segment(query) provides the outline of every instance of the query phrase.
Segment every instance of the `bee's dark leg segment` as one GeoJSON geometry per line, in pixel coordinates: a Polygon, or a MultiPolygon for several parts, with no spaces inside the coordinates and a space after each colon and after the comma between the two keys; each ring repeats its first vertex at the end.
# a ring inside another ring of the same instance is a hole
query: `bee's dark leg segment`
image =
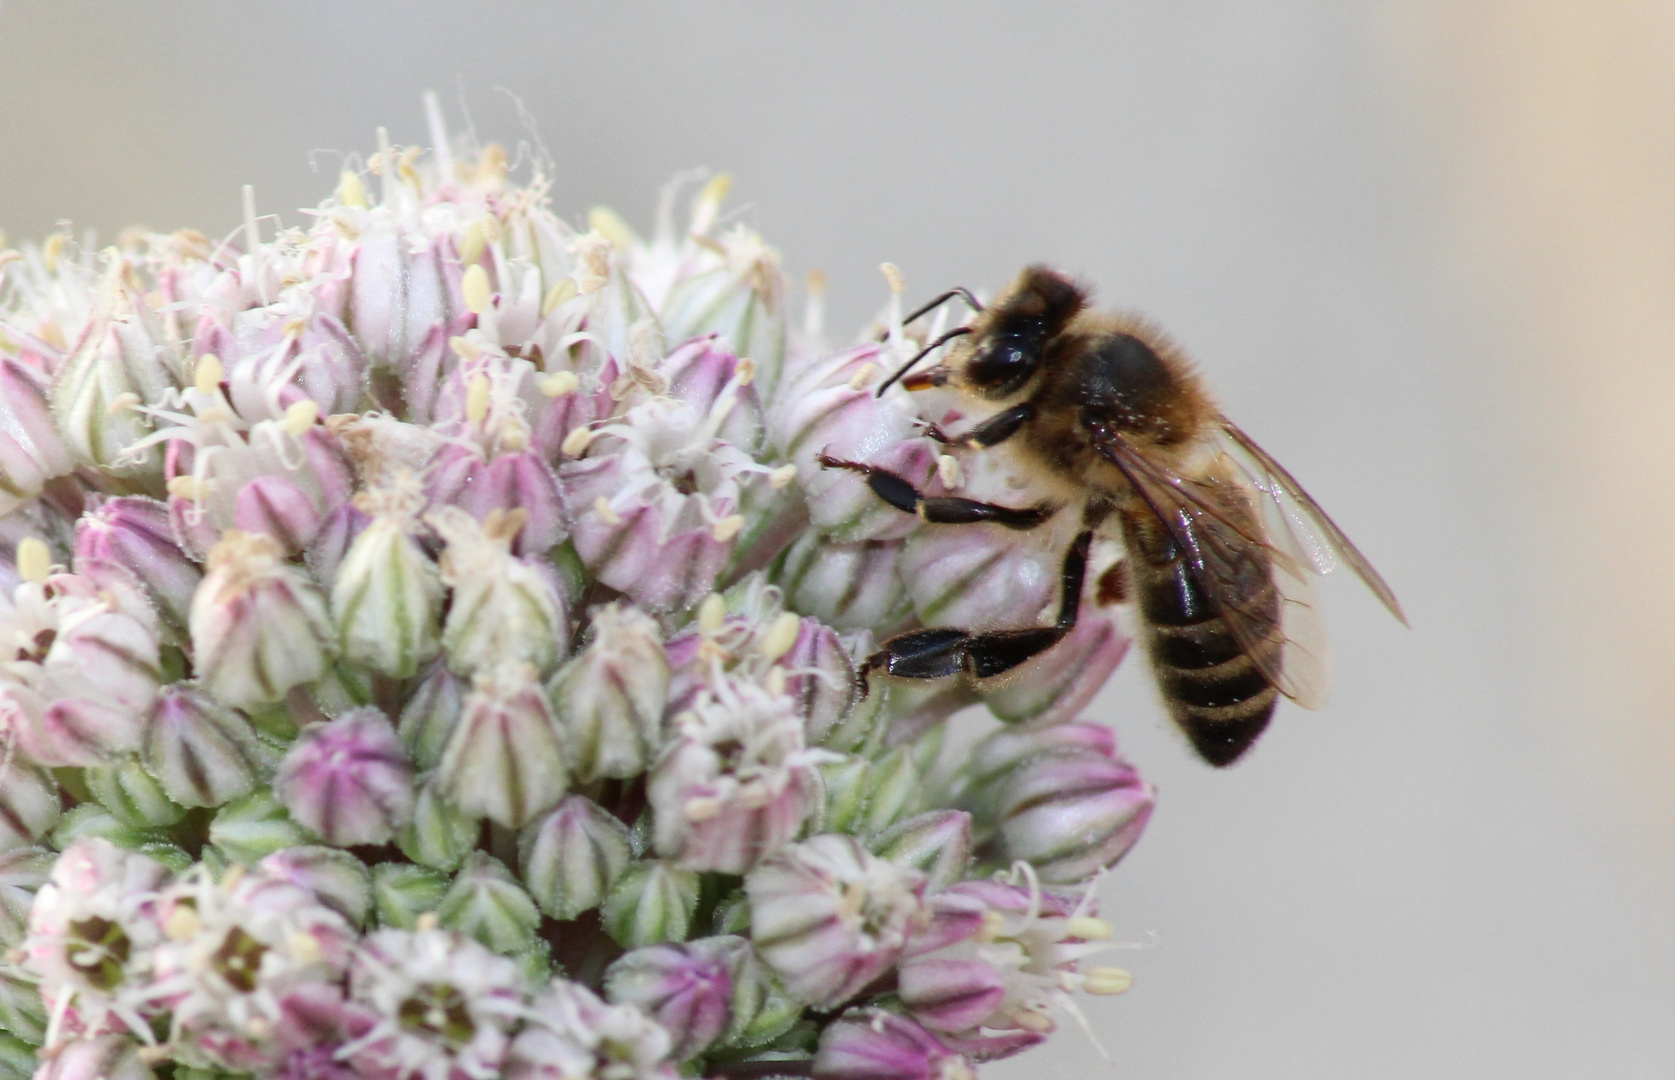
{"type": "Polygon", "coordinates": [[[1012,529],[1025,530],[1035,528],[1053,516],[1057,508],[1045,503],[1023,508],[1007,507],[958,497],[944,496],[924,497],[908,480],[887,470],[857,462],[848,461],[821,454],[817,459],[823,467],[844,469],[865,475],[869,486],[881,499],[904,512],[915,513],[927,522],[954,524],[993,522],[1012,529]]]}
{"type": "Polygon", "coordinates": [[[1035,418],[1036,408],[1028,401],[1001,411],[976,426],[960,441],[973,448],[987,448],[1000,444],[1015,435],[1026,424],[1035,418]]]}
{"type": "Polygon", "coordinates": [[[976,634],[953,628],[930,628],[901,634],[887,640],[867,661],[867,669],[883,668],[888,674],[899,677],[929,679],[967,672],[978,680],[1000,675],[1046,651],[1065,637],[1076,624],[1092,535],[1091,529],[1080,534],[1067,552],[1061,577],[1063,592],[1058,619],[1053,627],[1033,627],[976,634]]]}

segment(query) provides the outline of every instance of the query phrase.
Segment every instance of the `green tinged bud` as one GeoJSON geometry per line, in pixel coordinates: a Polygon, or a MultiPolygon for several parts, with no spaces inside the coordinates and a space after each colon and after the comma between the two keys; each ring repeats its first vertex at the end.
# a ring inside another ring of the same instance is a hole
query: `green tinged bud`
{"type": "Polygon", "coordinates": [[[656,622],[638,609],[611,604],[593,612],[593,639],[581,653],[562,667],[547,684],[547,690],[565,736],[571,766],[582,783],[602,777],[628,778],[645,770],[657,744],[668,693],[670,670],[656,622]]]}
{"type": "Polygon", "coordinates": [[[543,910],[556,919],[568,920],[602,903],[631,861],[629,828],[603,809],[581,795],[569,795],[546,816],[524,828],[519,836],[519,862],[525,883],[543,910]]]}
{"type": "Polygon", "coordinates": [[[500,861],[483,852],[473,852],[442,899],[438,911],[443,926],[474,938],[490,949],[503,954],[514,954],[530,947],[541,916],[533,900],[500,861]]]}
{"type": "Polygon", "coordinates": [[[0,1027],[19,1040],[32,1046],[39,1046],[44,1040],[47,1018],[44,1004],[37,990],[35,979],[18,967],[8,964],[0,964],[0,1027]]]}
{"type": "Polygon", "coordinates": [[[663,861],[654,859],[634,863],[626,871],[605,900],[601,914],[605,930],[618,944],[630,949],[667,941],[682,941],[688,936],[699,895],[699,876],[696,872],[678,869],[663,861]]]}
{"type": "Polygon", "coordinates": [[[397,834],[396,842],[405,856],[422,865],[444,870],[455,870],[470,852],[475,849],[480,833],[480,821],[465,814],[449,803],[438,791],[433,781],[419,786],[414,808],[412,822],[397,834]]]}
{"type": "Polygon", "coordinates": [[[119,821],[126,825],[141,827],[165,827],[178,823],[185,814],[185,808],[171,800],[160,783],[134,758],[126,758],[114,764],[87,768],[82,775],[92,795],[119,821]]]}
{"type": "Polygon", "coordinates": [[[53,853],[40,848],[20,848],[0,855],[0,949],[16,947],[28,932],[28,919],[35,893],[47,880],[56,857],[53,853]]]}
{"type": "Polygon", "coordinates": [[[900,821],[875,839],[871,846],[875,854],[896,864],[915,868],[926,874],[929,888],[934,891],[946,888],[964,879],[970,863],[972,847],[970,814],[957,810],[935,810],[900,821]]]}
{"type": "Polygon", "coordinates": [[[372,868],[372,904],[377,923],[381,928],[415,929],[421,916],[437,912],[449,887],[450,879],[446,873],[427,867],[396,863],[380,863],[372,868]]]}
{"type": "Polygon", "coordinates": [[[285,808],[270,791],[262,790],[228,804],[220,810],[210,824],[209,839],[235,863],[252,864],[281,849],[314,842],[313,835],[291,819],[285,808]]]}
{"type": "Polygon", "coordinates": [[[61,806],[58,787],[51,776],[43,770],[22,763],[13,756],[0,789],[0,851],[29,846],[54,827],[60,818],[61,806]]]}
{"type": "Polygon", "coordinates": [[[438,569],[411,534],[412,518],[406,513],[391,510],[379,513],[356,538],[338,568],[330,598],[340,651],[350,660],[396,678],[409,678],[439,649],[439,618],[443,595],[438,569]]]}

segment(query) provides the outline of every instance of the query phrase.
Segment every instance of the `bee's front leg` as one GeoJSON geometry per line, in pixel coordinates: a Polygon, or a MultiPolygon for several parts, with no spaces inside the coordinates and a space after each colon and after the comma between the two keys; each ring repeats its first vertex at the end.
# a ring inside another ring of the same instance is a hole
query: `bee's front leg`
{"type": "Polygon", "coordinates": [[[925,496],[907,479],[887,470],[862,463],[835,458],[823,453],[817,459],[823,467],[843,469],[865,475],[869,486],[878,497],[902,511],[915,514],[930,523],[961,524],[991,522],[1016,530],[1034,529],[1052,517],[1058,507],[1046,502],[1023,508],[1009,507],[952,496],[925,496]]]}

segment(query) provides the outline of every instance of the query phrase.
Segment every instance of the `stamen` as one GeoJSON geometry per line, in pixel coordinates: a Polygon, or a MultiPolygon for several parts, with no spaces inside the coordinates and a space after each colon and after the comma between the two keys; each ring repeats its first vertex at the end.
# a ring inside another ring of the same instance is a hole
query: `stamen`
{"type": "Polygon", "coordinates": [[[1090,940],[1106,940],[1114,936],[1114,927],[1107,921],[1086,915],[1069,917],[1065,925],[1066,936],[1090,940]]]}
{"type": "Polygon", "coordinates": [[[812,342],[820,340],[823,335],[825,298],[827,283],[824,273],[817,268],[809,271],[805,280],[805,288],[804,337],[812,342]]]}
{"type": "Polygon", "coordinates": [[[721,205],[730,191],[732,179],[729,173],[718,173],[707,182],[694,200],[690,230],[695,236],[702,236],[708,233],[715,221],[721,205]]]}
{"type": "Polygon", "coordinates": [[[18,543],[15,554],[17,570],[24,581],[34,583],[45,581],[51,572],[51,553],[46,543],[35,537],[26,537],[18,543]]]}
{"type": "Polygon", "coordinates": [[[794,613],[784,612],[779,615],[765,633],[757,651],[768,662],[775,661],[787,653],[795,644],[801,628],[801,618],[794,613]]]}
{"type": "Polygon", "coordinates": [[[392,204],[395,191],[395,159],[387,128],[379,126],[376,131],[377,141],[379,149],[375,158],[373,171],[381,177],[381,201],[386,207],[392,204]]]}
{"type": "Polygon", "coordinates": [[[472,222],[468,225],[462,238],[460,249],[460,258],[462,263],[468,266],[476,264],[486,249],[487,239],[483,223],[479,220],[472,222]]]}
{"type": "Polygon", "coordinates": [[[620,250],[628,250],[636,245],[637,239],[631,227],[615,212],[605,207],[596,207],[589,211],[587,220],[589,227],[607,240],[611,246],[620,250]]]}
{"type": "Polygon", "coordinates": [[[174,907],[163,924],[164,935],[175,941],[187,940],[196,935],[202,928],[202,923],[196,911],[191,907],[182,904],[174,907]]]}
{"type": "Polygon", "coordinates": [[[697,624],[701,634],[712,635],[722,627],[726,613],[726,604],[724,598],[718,593],[711,592],[700,605],[697,616],[697,624]]]}
{"type": "Polygon", "coordinates": [[[962,474],[960,462],[950,455],[944,454],[939,456],[937,469],[939,477],[944,486],[952,490],[958,489],[962,480],[962,474]]]}
{"type": "Polygon", "coordinates": [[[129,391],[117,395],[106,408],[106,415],[113,417],[128,411],[141,404],[143,399],[136,393],[129,391]]]}
{"type": "Polygon", "coordinates": [[[218,392],[224,377],[224,368],[218,356],[213,353],[206,353],[198,358],[194,375],[194,387],[200,394],[213,395],[218,392]]]}
{"type": "Polygon", "coordinates": [[[473,263],[464,272],[462,280],[462,292],[467,308],[474,314],[481,315],[489,312],[492,302],[492,295],[487,273],[480,263],[473,263]]]}
{"type": "Polygon", "coordinates": [[[869,361],[862,364],[851,377],[847,384],[851,390],[860,391],[870,383],[877,370],[877,366],[869,361]]]}
{"type": "Polygon", "coordinates": [[[622,523],[622,518],[614,511],[606,497],[602,495],[596,498],[594,505],[595,512],[606,525],[613,527],[622,523]]]}
{"type": "Polygon", "coordinates": [[[294,436],[300,436],[316,423],[319,415],[319,405],[311,399],[304,399],[295,402],[287,408],[281,425],[286,432],[294,436]]]}
{"type": "Polygon", "coordinates": [[[468,385],[466,408],[466,417],[471,424],[481,424],[488,416],[490,401],[490,385],[487,376],[479,372],[472,377],[468,385]]]}
{"type": "Polygon", "coordinates": [[[428,911],[418,915],[415,921],[415,929],[420,932],[428,932],[437,929],[439,925],[439,913],[432,911],[428,911]]]}
{"type": "Polygon", "coordinates": [[[364,209],[368,207],[367,193],[359,176],[352,171],[344,170],[340,175],[337,197],[339,202],[346,207],[364,209]]]}
{"type": "Polygon", "coordinates": [[[782,489],[787,486],[796,478],[797,468],[795,464],[787,464],[772,470],[769,474],[769,482],[771,487],[775,489],[782,489]]]}
{"type": "Polygon", "coordinates": [[[579,381],[576,375],[567,371],[561,371],[546,376],[538,382],[538,387],[543,396],[554,398],[560,397],[575,391],[579,385],[579,381]]]}
{"type": "Polygon", "coordinates": [[[440,184],[448,184],[455,180],[454,164],[445,123],[437,94],[433,91],[426,91],[423,96],[424,105],[429,133],[437,159],[440,184]]]}
{"type": "Polygon", "coordinates": [[[784,668],[776,665],[769,670],[764,680],[764,687],[770,695],[777,697],[786,694],[787,673],[784,668]]]}
{"type": "Polygon", "coordinates": [[[742,529],[744,524],[744,516],[734,514],[717,520],[712,527],[712,537],[718,543],[725,543],[736,537],[742,529]]]}
{"type": "Polygon", "coordinates": [[[756,362],[750,358],[740,358],[737,364],[734,379],[738,387],[744,387],[749,385],[754,381],[757,370],[756,362]]]}
{"type": "Polygon", "coordinates": [[[720,800],[713,797],[704,797],[700,796],[687,800],[683,807],[683,814],[689,821],[696,822],[703,821],[714,817],[721,812],[722,804],[720,800]]]}
{"type": "Polygon", "coordinates": [[[595,431],[583,425],[574,429],[567,434],[560,447],[562,453],[569,457],[574,458],[580,457],[586,450],[596,436],[595,431]]]}
{"type": "Polygon", "coordinates": [[[1083,990],[1088,993],[1099,995],[1114,995],[1126,992],[1132,986],[1132,975],[1125,969],[1101,965],[1084,972],[1083,990]]]}
{"type": "Polygon", "coordinates": [[[571,277],[564,277],[554,284],[544,295],[540,308],[540,314],[544,317],[579,294],[579,289],[576,280],[571,277]]]}

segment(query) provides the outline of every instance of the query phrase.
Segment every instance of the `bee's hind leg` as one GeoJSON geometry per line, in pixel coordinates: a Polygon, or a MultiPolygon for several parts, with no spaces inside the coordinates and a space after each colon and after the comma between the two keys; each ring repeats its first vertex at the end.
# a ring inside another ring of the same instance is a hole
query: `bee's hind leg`
{"type": "Polygon", "coordinates": [[[1085,530],[1077,537],[1066,554],[1061,575],[1062,594],[1059,614],[1053,626],[975,633],[954,628],[929,628],[902,633],[885,641],[867,660],[867,670],[882,669],[891,676],[926,679],[966,672],[979,680],[1002,674],[1054,646],[1068,634],[1077,621],[1093,531],[1085,530]]]}
{"type": "Polygon", "coordinates": [[[1031,507],[1016,508],[951,496],[924,496],[910,481],[890,471],[863,463],[834,458],[823,453],[817,458],[822,467],[843,469],[863,474],[875,495],[904,512],[913,513],[930,523],[961,524],[991,522],[1016,530],[1034,529],[1052,517],[1057,507],[1044,502],[1031,507]]]}

